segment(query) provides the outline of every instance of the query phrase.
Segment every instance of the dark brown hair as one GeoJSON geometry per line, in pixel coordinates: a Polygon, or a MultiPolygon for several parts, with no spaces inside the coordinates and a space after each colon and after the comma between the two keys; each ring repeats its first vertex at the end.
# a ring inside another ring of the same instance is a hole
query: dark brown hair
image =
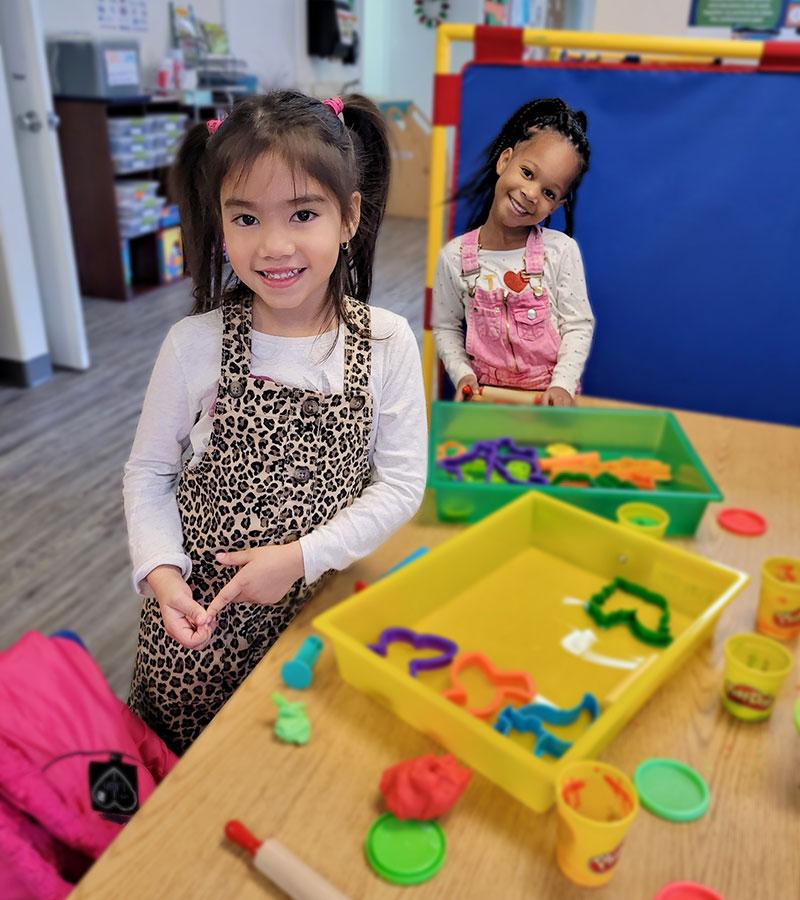
{"type": "Polygon", "coordinates": [[[452,199],[456,201],[466,200],[469,210],[469,224],[466,230],[471,231],[485,224],[493,203],[495,186],[499,177],[496,170],[498,160],[503,151],[531,138],[538,133],[549,132],[561,135],[573,146],[580,161],[580,169],[565,198],[565,213],[566,233],[572,235],[576,192],[582,178],[589,166],[590,156],[590,146],[586,135],[587,127],[587,118],[584,112],[573,110],[560,98],[531,100],[519,108],[504,124],[498,135],[486,150],[480,167],[452,199]]]}
{"type": "Polygon", "coordinates": [[[334,197],[345,220],[350,219],[352,192],[361,192],[360,224],[346,251],[342,250],[329,280],[328,307],[337,320],[357,329],[346,314],[345,294],[368,303],[371,291],[375,244],[387,201],[390,170],[389,148],[384,120],[373,102],[359,94],[345,97],[342,121],[327,104],[296,91],[283,90],[241,100],[212,135],[205,123],[196,125],[186,134],[172,173],[173,186],[179,201],[186,257],[194,285],[194,314],[205,312],[231,302],[241,302],[251,291],[231,272],[225,277],[220,193],[223,182],[229,175],[244,176],[256,160],[266,153],[276,153],[294,173],[300,172],[315,180],[334,197]]]}

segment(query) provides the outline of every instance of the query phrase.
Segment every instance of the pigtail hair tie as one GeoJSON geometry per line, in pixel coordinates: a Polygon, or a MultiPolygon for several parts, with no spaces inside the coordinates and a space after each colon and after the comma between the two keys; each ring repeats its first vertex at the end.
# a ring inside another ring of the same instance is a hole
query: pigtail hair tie
{"type": "Polygon", "coordinates": [[[344,101],[339,97],[331,97],[323,101],[324,104],[331,108],[335,115],[343,122],[343,117],[344,101]]]}

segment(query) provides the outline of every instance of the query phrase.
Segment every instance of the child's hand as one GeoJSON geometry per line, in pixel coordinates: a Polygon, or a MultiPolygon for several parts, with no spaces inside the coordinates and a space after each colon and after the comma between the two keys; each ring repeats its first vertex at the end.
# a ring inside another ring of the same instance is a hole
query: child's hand
{"type": "Polygon", "coordinates": [[[576,404],[571,394],[564,389],[559,387],[550,387],[544,393],[541,398],[541,405],[546,406],[572,406],[576,404]]]}
{"type": "Polygon", "coordinates": [[[200,649],[208,643],[212,636],[215,623],[209,619],[203,607],[193,599],[191,589],[176,567],[163,565],[157,567],[148,574],[147,579],[159,604],[166,632],[183,646],[189,649],[200,649]]]}
{"type": "Polygon", "coordinates": [[[469,388],[472,394],[479,394],[479,385],[476,376],[471,373],[464,376],[459,380],[456,390],[454,399],[456,402],[460,402],[464,400],[465,388],[469,388]]]}
{"type": "Polygon", "coordinates": [[[225,566],[241,566],[240,570],[216,596],[206,611],[213,618],[230,602],[248,602],[263,605],[272,605],[280,602],[295,582],[304,575],[304,564],[302,552],[299,542],[295,541],[288,544],[261,547],[230,553],[218,553],[216,559],[225,566]]]}

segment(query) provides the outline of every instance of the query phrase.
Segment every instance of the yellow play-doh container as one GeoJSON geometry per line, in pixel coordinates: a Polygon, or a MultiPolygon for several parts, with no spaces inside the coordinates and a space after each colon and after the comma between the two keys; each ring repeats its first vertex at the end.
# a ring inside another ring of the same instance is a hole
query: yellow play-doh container
{"type": "Polygon", "coordinates": [[[638,794],[630,779],[621,771],[607,764],[594,761],[581,761],[565,766],[559,773],[556,780],[556,798],[558,813],[558,829],[556,855],[559,867],[570,880],[582,886],[598,886],[606,883],[611,879],[620,856],[625,835],[639,808],[638,794]]]}
{"type": "Polygon", "coordinates": [[[769,636],[783,640],[789,640],[800,634],[800,559],[785,557],[771,557],[762,564],[761,586],[756,625],[758,631],[769,636]]]}
{"type": "Polygon", "coordinates": [[[748,721],[758,721],[766,719],[771,715],[776,697],[785,678],[791,669],[793,658],[786,648],[770,638],[754,633],[732,635],[726,640],[724,648],[725,663],[721,699],[726,709],[737,718],[748,721]]]}
{"type": "Polygon", "coordinates": [[[662,538],[666,532],[670,522],[670,517],[662,508],[654,504],[635,501],[620,505],[616,510],[616,514],[618,522],[641,533],[657,538],[662,538]]]}

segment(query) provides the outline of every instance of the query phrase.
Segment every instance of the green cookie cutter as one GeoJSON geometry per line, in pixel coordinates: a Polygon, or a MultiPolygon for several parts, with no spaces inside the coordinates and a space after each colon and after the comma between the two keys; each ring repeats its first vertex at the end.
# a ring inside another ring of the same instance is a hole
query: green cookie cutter
{"type": "Polygon", "coordinates": [[[636,638],[646,644],[657,647],[668,647],[674,640],[669,628],[670,616],[668,604],[663,596],[625,579],[618,577],[588,599],[586,606],[586,611],[599,627],[607,629],[619,624],[625,624],[636,638]],[[637,609],[619,609],[607,614],[602,607],[609,597],[619,590],[638,598],[659,608],[662,612],[658,626],[655,630],[647,627],[639,621],[637,609]]]}

